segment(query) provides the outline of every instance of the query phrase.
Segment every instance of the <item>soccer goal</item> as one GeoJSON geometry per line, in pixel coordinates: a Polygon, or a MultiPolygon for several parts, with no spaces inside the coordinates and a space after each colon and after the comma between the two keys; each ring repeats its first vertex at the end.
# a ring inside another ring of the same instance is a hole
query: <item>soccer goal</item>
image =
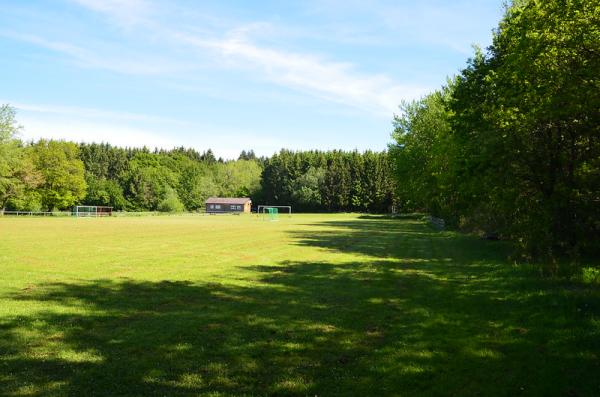
{"type": "Polygon", "coordinates": [[[103,206],[75,206],[72,211],[72,215],[76,217],[99,217],[112,216],[113,207],[103,206]]]}
{"type": "Polygon", "coordinates": [[[276,220],[280,212],[287,213],[288,216],[291,216],[292,212],[292,206],[264,205],[259,205],[257,213],[264,218],[272,220],[276,220]]]}

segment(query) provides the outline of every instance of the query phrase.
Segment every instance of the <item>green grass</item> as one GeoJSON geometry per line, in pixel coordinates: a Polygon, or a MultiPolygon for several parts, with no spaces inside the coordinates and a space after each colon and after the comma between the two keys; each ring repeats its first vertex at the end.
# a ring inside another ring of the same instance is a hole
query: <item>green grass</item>
{"type": "Polygon", "coordinates": [[[600,396],[600,293],[598,285],[539,278],[533,269],[513,266],[506,260],[508,248],[501,242],[489,242],[449,232],[436,232],[414,218],[392,219],[354,215],[297,215],[271,223],[249,216],[198,217],[186,216],[100,219],[62,219],[0,218],[0,395],[115,396],[233,395],[480,396],[600,396]]]}

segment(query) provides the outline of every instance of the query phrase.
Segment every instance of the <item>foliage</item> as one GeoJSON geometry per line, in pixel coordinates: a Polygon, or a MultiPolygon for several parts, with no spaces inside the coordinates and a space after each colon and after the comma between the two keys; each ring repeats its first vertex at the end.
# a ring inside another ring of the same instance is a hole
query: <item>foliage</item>
{"type": "Polygon", "coordinates": [[[121,187],[115,180],[109,179],[99,178],[92,174],[88,173],[86,175],[87,192],[85,198],[85,202],[87,205],[110,206],[115,210],[121,210],[126,209],[128,205],[121,187]]]}
{"type": "MultiPolygon", "coordinates": [[[[144,148],[120,148],[105,144],[81,144],[82,157],[88,174],[101,181],[111,181],[111,187],[119,186],[122,191],[123,200],[117,189],[112,189],[116,195],[112,200],[114,207],[136,211],[157,210],[165,203],[181,202],[186,210],[196,211],[202,208],[206,199],[212,196],[223,196],[227,197],[242,196],[260,197],[260,178],[262,170],[261,164],[252,151],[242,153],[237,161],[218,161],[210,149],[203,153],[181,147],[170,150],[156,150],[152,152],[144,148]]],[[[98,200],[98,194],[89,189],[85,202],[109,201],[105,193],[102,200],[98,200]]]]}
{"type": "Polygon", "coordinates": [[[391,149],[398,180],[398,196],[409,208],[426,210],[445,217],[450,223],[489,234],[513,239],[525,258],[556,258],[566,254],[571,257],[598,252],[600,229],[600,81],[600,4],[590,1],[531,1],[515,1],[509,8],[495,33],[493,44],[486,53],[478,51],[458,77],[442,90],[413,103],[402,105],[403,114],[395,119],[395,144],[391,149]]]}
{"type": "Polygon", "coordinates": [[[394,170],[397,181],[397,192],[402,210],[407,211],[419,210],[431,213],[436,216],[442,215],[443,208],[448,204],[447,200],[449,195],[445,179],[449,172],[449,151],[452,145],[448,142],[450,129],[449,119],[450,113],[447,108],[447,103],[452,92],[448,87],[441,91],[437,91],[419,100],[408,102],[403,102],[400,107],[401,114],[394,117],[394,131],[392,135],[395,141],[395,145],[390,145],[391,156],[394,160],[394,170]]]}
{"type": "Polygon", "coordinates": [[[197,163],[189,163],[184,166],[179,179],[178,190],[179,196],[187,209],[193,211],[198,210],[203,207],[205,202],[209,197],[217,195],[218,187],[213,178],[213,174],[208,166],[197,163]]]}
{"type": "Polygon", "coordinates": [[[256,160],[257,158],[257,157],[252,149],[248,151],[242,150],[238,158],[238,160],[256,160]]]}
{"type": "Polygon", "coordinates": [[[322,152],[316,151],[294,152],[282,149],[280,152],[265,160],[262,178],[262,188],[266,203],[277,205],[291,205],[301,211],[352,211],[385,212],[394,202],[394,182],[392,177],[390,160],[386,152],[377,153],[368,151],[362,153],[337,151],[322,152]]]}
{"type": "Polygon", "coordinates": [[[16,111],[12,107],[7,104],[2,104],[4,105],[0,105],[0,142],[5,143],[15,138],[15,136],[19,128],[15,118],[16,111]]]}
{"type": "Polygon", "coordinates": [[[214,169],[215,171],[214,179],[219,187],[219,195],[225,197],[245,197],[252,196],[260,190],[260,180],[262,171],[262,167],[254,160],[239,160],[216,164],[214,169]]]}
{"type": "Polygon", "coordinates": [[[154,211],[158,209],[158,205],[165,199],[167,190],[172,186],[176,186],[177,180],[177,175],[170,169],[162,163],[162,158],[157,154],[140,152],[135,154],[129,164],[129,169],[126,178],[126,187],[125,191],[136,208],[140,208],[154,211]]]}
{"type": "Polygon", "coordinates": [[[591,1],[553,1],[540,2],[518,2],[508,12],[501,24],[492,49],[493,74],[489,79],[493,83],[490,123],[502,138],[495,146],[504,151],[501,157],[507,169],[507,183],[503,184],[520,209],[512,218],[510,232],[518,238],[524,250],[538,256],[560,253],[573,253],[590,248],[599,241],[592,236],[600,232],[600,140],[600,3],[591,1]]]}
{"type": "Polygon", "coordinates": [[[321,205],[321,192],[324,182],[325,170],[322,168],[309,167],[309,169],[303,174],[298,177],[294,182],[294,187],[292,197],[295,201],[305,208],[309,208],[318,209],[321,205]]]}
{"type": "Polygon", "coordinates": [[[31,190],[36,188],[40,184],[42,179],[40,174],[33,166],[30,159],[25,154],[21,143],[17,138],[19,127],[15,119],[15,110],[6,104],[0,107],[0,211],[4,209],[7,205],[12,208],[17,207],[19,202],[30,201],[31,197],[31,190]],[[28,200],[25,200],[25,196],[28,196],[28,200]]]}
{"type": "Polygon", "coordinates": [[[600,284],[600,268],[589,267],[586,267],[582,268],[582,280],[584,283],[593,284],[600,284]]]}
{"type": "Polygon", "coordinates": [[[185,206],[183,204],[179,199],[175,190],[171,188],[167,188],[164,199],[160,202],[157,208],[159,211],[166,212],[182,212],[185,210],[185,206]]]}
{"type": "Polygon", "coordinates": [[[41,140],[27,148],[33,164],[43,177],[43,181],[37,189],[41,199],[42,207],[50,211],[57,209],[69,209],[80,201],[85,195],[87,187],[84,176],[84,164],[79,158],[79,151],[77,145],[69,142],[41,140]]]}

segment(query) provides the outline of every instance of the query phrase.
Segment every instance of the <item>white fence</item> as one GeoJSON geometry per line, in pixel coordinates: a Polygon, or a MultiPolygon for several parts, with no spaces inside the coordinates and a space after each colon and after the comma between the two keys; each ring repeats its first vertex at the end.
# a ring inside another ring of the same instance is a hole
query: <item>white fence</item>
{"type": "MultiPolygon", "coordinates": [[[[111,217],[133,217],[156,216],[197,216],[220,215],[240,215],[240,213],[230,212],[213,213],[199,212],[178,212],[174,213],[154,211],[137,212],[121,211],[113,211],[111,217]]],[[[65,217],[76,216],[72,211],[55,211],[51,212],[43,211],[0,211],[0,216],[4,215],[9,216],[44,216],[65,217]]],[[[97,214],[93,213],[87,214],[80,213],[78,217],[103,217],[101,218],[110,217],[106,214],[97,214]]]]}
{"type": "Polygon", "coordinates": [[[51,212],[37,211],[0,211],[0,215],[28,216],[59,216],[61,217],[70,216],[73,214],[69,211],[55,211],[51,212]]]}

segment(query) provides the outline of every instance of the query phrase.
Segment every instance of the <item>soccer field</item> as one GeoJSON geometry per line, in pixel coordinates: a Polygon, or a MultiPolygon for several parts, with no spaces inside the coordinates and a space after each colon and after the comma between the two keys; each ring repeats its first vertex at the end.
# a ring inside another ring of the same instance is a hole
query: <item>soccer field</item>
{"type": "Polygon", "coordinates": [[[448,232],[435,232],[417,218],[390,219],[353,214],[280,216],[278,221],[266,221],[254,216],[170,216],[119,218],[0,218],[0,395],[156,396],[191,395],[407,395],[600,395],[600,294],[597,287],[540,279],[534,271],[516,267],[507,261],[507,245],[448,232]]]}

